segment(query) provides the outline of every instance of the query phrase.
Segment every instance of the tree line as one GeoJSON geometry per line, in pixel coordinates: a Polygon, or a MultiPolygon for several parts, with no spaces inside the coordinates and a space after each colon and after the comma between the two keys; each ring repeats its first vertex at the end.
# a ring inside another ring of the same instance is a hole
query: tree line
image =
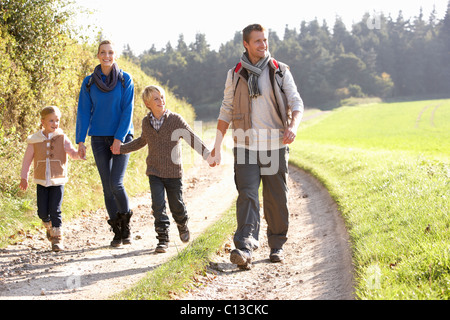
{"type": "MultiPolygon", "coordinates": [[[[332,104],[349,97],[377,97],[384,98],[414,96],[444,95],[450,93],[450,1],[444,19],[437,19],[435,9],[428,18],[423,16],[422,9],[414,18],[405,18],[401,11],[395,19],[382,13],[375,15],[365,14],[359,22],[354,23],[349,31],[338,16],[332,28],[325,23],[316,20],[300,22],[299,30],[286,26],[283,39],[269,29],[269,48],[273,57],[289,65],[306,106],[321,107],[332,104]]],[[[222,44],[218,51],[211,50],[204,34],[198,33],[194,42],[188,45],[181,33],[175,46],[168,42],[166,47],[158,50],[153,46],[138,56],[134,55],[129,45],[124,47],[123,54],[139,64],[143,71],[171,87],[176,94],[187,99],[198,111],[212,104],[216,111],[222,97],[227,70],[237,64],[243,51],[241,31],[235,33],[235,38],[222,44]]]]}

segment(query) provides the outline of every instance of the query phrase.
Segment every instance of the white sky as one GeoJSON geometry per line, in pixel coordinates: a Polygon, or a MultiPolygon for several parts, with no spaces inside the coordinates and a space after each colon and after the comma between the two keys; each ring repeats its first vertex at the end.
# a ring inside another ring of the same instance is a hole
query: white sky
{"type": "Polygon", "coordinates": [[[150,48],[154,44],[157,49],[162,49],[170,41],[172,46],[176,47],[180,33],[184,35],[184,40],[188,45],[195,41],[195,34],[200,33],[205,34],[207,42],[212,50],[218,50],[221,44],[233,39],[235,32],[241,30],[247,25],[253,23],[259,23],[272,30],[282,39],[286,24],[291,29],[295,28],[299,30],[301,21],[309,22],[317,18],[321,25],[325,18],[331,31],[337,15],[341,18],[349,30],[353,22],[360,22],[365,12],[375,16],[379,11],[396,19],[401,9],[405,19],[418,16],[422,7],[426,21],[435,5],[438,19],[442,19],[446,12],[448,0],[316,0],[309,1],[293,0],[260,0],[255,2],[246,0],[164,0],[160,1],[144,0],[76,0],[77,4],[85,8],[91,9],[95,12],[90,15],[79,15],[78,22],[81,26],[93,25],[102,29],[105,36],[115,42],[118,49],[122,49],[124,45],[128,43],[133,51],[137,55],[150,48]]]}

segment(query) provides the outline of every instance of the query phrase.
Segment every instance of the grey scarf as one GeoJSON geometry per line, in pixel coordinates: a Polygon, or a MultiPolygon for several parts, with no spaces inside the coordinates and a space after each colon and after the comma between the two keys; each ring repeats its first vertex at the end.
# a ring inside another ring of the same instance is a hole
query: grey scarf
{"type": "Polygon", "coordinates": [[[248,81],[248,85],[250,98],[256,98],[261,95],[258,85],[258,81],[259,77],[264,69],[266,68],[271,57],[270,53],[267,50],[265,58],[260,59],[254,66],[250,61],[246,52],[242,54],[241,61],[242,65],[248,72],[249,76],[248,81]]]}
{"type": "Polygon", "coordinates": [[[104,83],[102,79],[101,65],[96,66],[92,75],[93,78],[95,83],[99,89],[103,92],[108,92],[112,91],[115,87],[117,83],[119,72],[120,71],[118,66],[115,62],[110,73],[106,78],[104,83]]]}

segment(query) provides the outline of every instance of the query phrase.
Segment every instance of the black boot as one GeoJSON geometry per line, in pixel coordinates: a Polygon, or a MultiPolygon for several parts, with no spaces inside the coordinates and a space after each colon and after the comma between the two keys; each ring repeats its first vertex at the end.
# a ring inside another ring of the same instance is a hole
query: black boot
{"type": "Polygon", "coordinates": [[[169,230],[167,229],[160,228],[156,228],[157,236],[158,237],[156,237],[159,241],[155,250],[158,253],[163,253],[167,252],[169,240],[169,230]]]}
{"type": "Polygon", "coordinates": [[[110,244],[113,247],[119,247],[121,244],[122,240],[121,227],[120,228],[121,222],[119,218],[116,219],[112,219],[108,220],[108,223],[111,227],[114,234],[114,237],[110,244]]]}
{"type": "Polygon", "coordinates": [[[131,244],[131,236],[130,225],[129,225],[131,217],[134,214],[131,210],[127,213],[122,214],[120,213],[118,214],[121,225],[121,236],[122,244],[127,245],[127,244],[131,244]]]}

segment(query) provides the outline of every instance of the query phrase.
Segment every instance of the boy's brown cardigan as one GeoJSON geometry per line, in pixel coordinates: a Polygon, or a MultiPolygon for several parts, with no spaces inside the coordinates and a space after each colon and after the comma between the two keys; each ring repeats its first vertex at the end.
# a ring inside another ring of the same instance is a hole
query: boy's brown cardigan
{"type": "Polygon", "coordinates": [[[210,153],[208,149],[202,141],[193,131],[187,123],[179,114],[171,112],[167,109],[166,117],[159,131],[154,130],[150,122],[150,113],[142,119],[142,132],[140,137],[128,143],[122,145],[120,150],[122,154],[138,150],[146,145],[148,146],[148,155],[146,160],[147,166],[146,175],[154,175],[163,178],[181,178],[183,171],[182,167],[181,146],[180,139],[182,138],[206,160],[210,153]]]}

